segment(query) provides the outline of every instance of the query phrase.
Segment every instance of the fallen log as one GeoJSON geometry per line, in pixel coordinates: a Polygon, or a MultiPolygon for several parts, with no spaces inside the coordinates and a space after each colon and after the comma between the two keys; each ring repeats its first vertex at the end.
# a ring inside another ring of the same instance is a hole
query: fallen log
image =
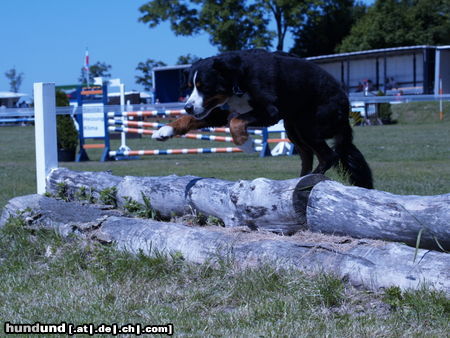
{"type": "Polygon", "coordinates": [[[122,178],[103,172],[76,172],[61,168],[52,171],[48,178],[48,191],[53,194],[58,195],[60,190],[64,189],[69,199],[73,199],[81,189],[88,190],[98,199],[102,190],[116,188],[118,206],[124,206],[130,199],[144,205],[144,198],[149,199],[152,207],[163,217],[169,218],[174,215],[185,215],[193,212],[220,218],[228,227],[247,226],[253,229],[262,229],[287,234],[291,234],[306,227],[306,207],[308,199],[309,191],[316,183],[328,178],[322,175],[311,175],[300,178],[279,181],[260,178],[250,181],[243,180],[234,182],[219,179],[190,176],[138,177],[126,176],[122,178]]]}
{"type": "Polygon", "coordinates": [[[270,233],[236,231],[232,228],[210,227],[193,227],[175,223],[125,217],[116,210],[103,210],[101,206],[82,204],[78,202],[66,202],[38,195],[31,195],[12,199],[5,208],[0,219],[0,227],[4,225],[9,217],[24,217],[28,227],[34,230],[41,228],[53,229],[65,236],[75,234],[83,238],[109,243],[115,243],[118,249],[152,255],[155,251],[168,253],[177,252],[190,262],[201,263],[223,258],[232,259],[233,263],[241,267],[256,266],[260,264],[271,264],[277,268],[291,268],[298,269],[307,273],[322,272],[332,273],[348,281],[355,286],[362,286],[372,291],[396,285],[402,289],[418,289],[425,285],[450,295],[450,265],[449,254],[418,249],[416,261],[414,260],[415,249],[399,243],[385,243],[380,241],[360,240],[321,235],[321,239],[312,242],[308,236],[280,236],[270,233]]]}
{"type": "Polygon", "coordinates": [[[443,249],[448,250],[450,246],[450,194],[435,196],[401,196],[379,191],[347,186],[328,180],[324,175],[310,175],[300,178],[279,181],[260,178],[250,181],[243,180],[235,182],[212,178],[204,178],[192,176],[136,177],[127,176],[121,179],[108,173],[76,172],[61,168],[53,170],[48,179],[48,190],[54,194],[61,188],[61,184],[65,185],[68,195],[74,196],[81,187],[92,189],[97,196],[102,189],[116,187],[118,204],[123,206],[131,199],[142,204],[148,199],[152,207],[165,218],[194,212],[221,218],[227,227],[244,226],[286,234],[291,234],[304,229],[331,234],[347,235],[358,238],[368,238],[402,242],[415,246],[419,236],[421,248],[443,249]]]}
{"type": "Polygon", "coordinates": [[[419,238],[420,247],[450,250],[450,194],[431,196],[396,195],[381,191],[364,189],[352,186],[345,186],[337,182],[329,180],[319,183],[312,189],[307,206],[307,218],[308,226],[311,231],[319,231],[327,234],[348,235],[358,238],[368,238],[381,239],[405,243],[414,246],[419,238]]]}

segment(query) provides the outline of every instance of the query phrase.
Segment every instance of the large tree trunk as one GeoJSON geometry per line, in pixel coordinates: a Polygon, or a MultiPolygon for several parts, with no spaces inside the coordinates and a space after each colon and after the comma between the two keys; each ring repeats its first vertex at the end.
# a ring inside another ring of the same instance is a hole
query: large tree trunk
{"type": "Polygon", "coordinates": [[[66,169],[55,169],[48,178],[49,191],[54,192],[61,188],[61,181],[66,187],[69,195],[73,195],[82,187],[90,187],[95,189],[94,195],[104,188],[116,187],[119,204],[123,205],[130,198],[143,204],[144,196],[150,200],[152,207],[165,217],[195,212],[217,217],[223,220],[226,226],[247,226],[253,229],[262,229],[287,234],[291,234],[303,229],[332,234],[346,235],[359,238],[369,238],[404,242],[414,246],[420,233],[421,237],[420,247],[437,249],[440,245],[447,251],[450,247],[450,194],[437,196],[400,196],[374,190],[345,186],[339,183],[327,180],[323,175],[310,175],[300,178],[279,181],[260,178],[250,181],[243,180],[235,182],[211,178],[203,178],[191,176],[139,177],[128,177],[121,178],[105,173],[74,172],[66,169]]]}
{"type": "Polygon", "coordinates": [[[302,235],[288,236],[279,236],[272,233],[245,231],[237,231],[231,228],[186,226],[181,224],[125,217],[116,210],[105,210],[101,206],[89,205],[73,202],[66,202],[38,195],[30,195],[12,199],[5,208],[0,220],[0,227],[4,225],[10,216],[21,215],[30,229],[45,228],[54,229],[64,236],[72,234],[106,243],[115,243],[119,249],[134,252],[142,252],[149,255],[159,252],[165,253],[178,252],[189,261],[198,263],[211,262],[225,257],[238,266],[244,267],[262,264],[270,264],[279,268],[293,268],[308,272],[323,272],[332,273],[348,281],[353,285],[375,290],[392,286],[398,286],[403,289],[419,289],[423,284],[441,291],[450,296],[450,262],[448,254],[418,249],[416,260],[414,262],[415,249],[399,243],[386,243],[370,240],[354,240],[346,238],[313,234],[307,232],[302,235]]]}

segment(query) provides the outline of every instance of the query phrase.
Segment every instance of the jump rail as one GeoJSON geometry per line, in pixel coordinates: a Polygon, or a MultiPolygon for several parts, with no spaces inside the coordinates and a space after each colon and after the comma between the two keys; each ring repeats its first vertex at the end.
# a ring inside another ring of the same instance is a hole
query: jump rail
{"type": "MultiPolygon", "coordinates": [[[[234,147],[225,147],[221,148],[191,148],[177,149],[155,150],[139,150],[117,151],[111,151],[109,156],[133,156],[156,155],[162,155],[185,154],[192,154],[215,153],[227,153],[244,152],[240,148],[234,147]]],[[[263,147],[256,147],[255,150],[260,151],[263,147]]]]}
{"type": "Polygon", "coordinates": [[[109,118],[114,117],[145,117],[152,116],[150,117],[165,116],[177,116],[182,115],[185,113],[181,110],[168,110],[162,111],[156,110],[153,110],[149,111],[142,111],[124,112],[120,113],[114,112],[109,112],[108,115],[109,118]]]}
{"type": "MultiPolygon", "coordinates": [[[[109,119],[108,122],[109,126],[113,126],[122,125],[128,127],[151,128],[159,128],[165,125],[164,123],[154,122],[134,121],[124,120],[116,118],[117,119],[109,119]]],[[[209,128],[203,128],[199,131],[206,132],[229,133],[231,132],[229,128],[218,127],[214,128],[213,126],[209,128]]],[[[262,135],[264,131],[253,129],[249,129],[247,132],[252,135],[262,135]]],[[[115,130],[109,129],[112,131],[119,131],[115,130]]]]}
{"type": "MultiPolygon", "coordinates": [[[[220,142],[233,142],[233,138],[228,136],[209,135],[199,134],[192,134],[191,133],[182,135],[176,137],[192,139],[213,141],[220,142]]],[[[109,131],[117,132],[134,133],[148,135],[152,135],[156,131],[145,129],[139,128],[117,127],[110,126],[109,131]]],[[[279,138],[275,139],[269,139],[265,142],[271,143],[290,142],[289,139],[283,138],[279,138]]],[[[261,145],[264,141],[259,139],[255,139],[252,143],[261,145]]]]}
{"type": "MultiPolygon", "coordinates": [[[[106,113],[107,117],[108,132],[118,132],[122,134],[122,139],[126,140],[126,135],[131,134],[150,135],[154,134],[155,130],[143,128],[159,128],[166,125],[160,121],[154,122],[128,120],[128,117],[144,117],[170,119],[186,113],[182,110],[174,107],[171,110],[167,109],[158,110],[154,109],[124,112],[116,111],[106,113]]],[[[284,137],[273,139],[268,138],[270,133],[283,133],[285,128],[274,127],[259,129],[249,129],[248,133],[252,135],[257,135],[263,137],[260,139],[252,140],[255,151],[259,151],[261,157],[272,155],[293,154],[294,150],[290,140],[284,137]],[[267,144],[278,143],[276,147],[271,150],[267,144]]],[[[187,153],[183,150],[177,149],[167,152],[167,150],[151,149],[147,151],[141,150],[131,151],[124,141],[117,151],[109,151],[110,158],[114,158],[130,156],[167,154],[180,154],[187,153]]],[[[232,137],[228,136],[197,134],[198,133],[190,133],[179,137],[189,139],[223,142],[233,142],[232,137]]],[[[230,134],[230,128],[219,127],[200,128],[198,132],[205,132],[226,133],[230,134]]],[[[217,151],[209,151],[197,150],[202,148],[191,148],[193,153],[211,153],[217,151]]],[[[214,148],[206,148],[207,149],[216,149],[214,148]]]]}

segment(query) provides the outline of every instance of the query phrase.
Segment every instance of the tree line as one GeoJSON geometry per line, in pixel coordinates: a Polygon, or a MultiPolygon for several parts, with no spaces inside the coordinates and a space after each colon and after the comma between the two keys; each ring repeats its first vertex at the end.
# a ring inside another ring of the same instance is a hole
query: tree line
{"type": "Polygon", "coordinates": [[[221,51],[244,49],[257,47],[284,50],[284,43],[287,31],[293,35],[295,43],[289,52],[295,53],[302,57],[360,50],[424,44],[435,45],[450,43],[450,0],[377,0],[369,7],[359,0],[189,0],[172,0],[168,1],[152,0],[141,6],[139,21],[153,28],[163,22],[169,22],[172,30],[177,35],[190,36],[201,33],[208,33],[211,44],[221,51]]]}
{"type": "MultiPolygon", "coordinates": [[[[373,49],[415,45],[450,45],[450,0],[376,0],[369,6],[358,0],[167,0],[151,0],[139,7],[139,21],[153,28],[164,22],[168,22],[174,34],[180,36],[192,36],[202,33],[207,33],[211,44],[216,47],[220,52],[252,48],[274,49],[293,53],[303,57],[373,49]],[[288,32],[293,36],[294,44],[288,51],[285,47],[285,40],[288,32]]],[[[140,73],[136,77],[136,83],[142,85],[146,91],[152,90],[151,73],[155,66],[164,66],[164,62],[148,59],[137,65],[136,70],[140,73]]],[[[103,62],[98,62],[90,67],[90,83],[98,76],[109,78],[111,66],[103,62]]],[[[10,81],[11,91],[18,91],[23,75],[12,69],[5,74],[10,81]]],[[[177,64],[186,64],[195,61],[197,57],[189,54],[179,57],[177,64]]],[[[78,81],[83,84],[86,80],[83,72],[78,81]]]]}
{"type": "MultiPolygon", "coordinates": [[[[285,51],[285,39],[288,32],[294,37],[294,45],[287,51],[304,57],[374,49],[416,45],[450,45],[450,0],[376,0],[369,6],[358,0],[177,0],[150,0],[139,8],[141,15],[138,20],[152,28],[164,22],[169,22],[174,35],[191,36],[202,33],[208,34],[210,43],[218,48],[219,52],[252,48],[261,48],[285,51]]],[[[137,69],[144,75],[137,77],[137,82],[145,86],[151,73],[151,67],[164,65],[160,62],[149,59],[140,63],[137,69]]]]}

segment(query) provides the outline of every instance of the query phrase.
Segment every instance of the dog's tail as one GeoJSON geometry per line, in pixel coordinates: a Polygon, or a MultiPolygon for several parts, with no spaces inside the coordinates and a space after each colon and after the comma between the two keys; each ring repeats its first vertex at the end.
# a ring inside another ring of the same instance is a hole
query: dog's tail
{"type": "Polygon", "coordinates": [[[373,182],[371,170],[363,155],[356,147],[353,143],[352,129],[349,123],[346,123],[344,127],[340,130],[340,134],[335,137],[334,151],[338,154],[339,158],[340,168],[346,176],[348,175],[349,182],[354,185],[369,189],[373,189],[373,182]]]}

